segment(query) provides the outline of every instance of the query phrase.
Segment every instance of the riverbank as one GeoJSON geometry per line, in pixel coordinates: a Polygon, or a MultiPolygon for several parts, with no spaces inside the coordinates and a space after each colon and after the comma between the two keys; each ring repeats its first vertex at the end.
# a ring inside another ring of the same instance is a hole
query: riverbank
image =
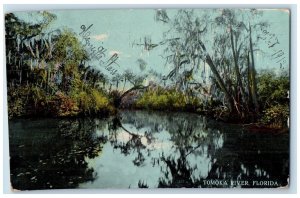
{"type": "Polygon", "coordinates": [[[67,117],[106,117],[116,115],[120,109],[147,110],[151,111],[176,112],[183,112],[194,113],[208,117],[217,121],[234,124],[246,124],[253,123],[253,127],[271,130],[287,128],[286,116],[288,116],[288,112],[283,105],[272,106],[269,110],[258,113],[249,112],[245,115],[241,115],[233,112],[229,112],[229,109],[215,101],[209,101],[205,104],[199,98],[185,95],[181,92],[179,92],[174,89],[165,90],[159,88],[154,91],[148,90],[133,92],[124,98],[117,107],[115,103],[117,94],[111,94],[92,87],[83,86],[79,89],[68,92],[64,92],[41,88],[37,86],[29,85],[26,85],[15,88],[10,88],[8,92],[8,112],[9,118],[22,117],[56,117],[60,118],[67,117]]]}
{"type": "Polygon", "coordinates": [[[105,118],[117,116],[120,112],[125,111],[133,112],[136,111],[144,111],[152,113],[162,113],[177,114],[179,113],[204,116],[209,120],[214,122],[218,122],[219,127],[222,127],[224,125],[231,125],[235,127],[238,126],[250,132],[257,133],[271,133],[273,134],[288,133],[289,129],[287,127],[281,128],[265,125],[260,122],[252,123],[244,123],[234,119],[234,118],[221,119],[217,119],[211,114],[207,112],[203,113],[204,112],[199,112],[188,109],[184,111],[182,110],[179,111],[175,109],[171,110],[172,109],[161,110],[163,109],[157,110],[146,109],[136,108],[125,108],[117,109],[113,108],[112,110],[106,109],[108,110],[104,110],[97,112],[92,113],[94,114],[86,114],[82,112],[77,111],[76,113],[66,112],[62,114],[52,114],[45,112],[50,112],[45,109],[39,111],[45,113],[39,114],[33,113],[32,111],[18,116],[10,117],[9,116],[9,120],[12,120],[16,118],[34,119],[45,118],[69,119],[86,118],[86,117],[95,118],[105,118]]]}
{"type": "Polygon", "coordinates": [[[15,88],[11,88],[8,92],[8,114],[9,118],[20,117],[60,117],[93,116],[101,116],[103,117],[115,114],[116,113],[116,109],[111,103],[108,97],[101,91],[97,89],[91,88],[85,88],[67,93],[55,90],[46,92],[45,90],[37,86],[29,85],[21,86],[15,88]]]}

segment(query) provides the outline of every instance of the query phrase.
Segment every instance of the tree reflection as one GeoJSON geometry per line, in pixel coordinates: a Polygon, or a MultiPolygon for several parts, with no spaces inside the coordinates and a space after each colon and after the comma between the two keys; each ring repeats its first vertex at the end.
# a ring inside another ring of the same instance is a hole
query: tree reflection
{"type": "MultiPolygon", "coordinates": [[[[51,123],[49,127],[52,127],[51,132],[43,133],[43,127],[39,127],[39,123],[36,121],[31,121],[31,132],[25,134],[12,134],[11,141],[10,147],[11,155],[10,165],[11,167],[11,177],[12,187],[19,190],[46,189],[76,188],[80,182],[93,181],[96,176],[94,170],[88,167],[85,157],[94,158],[101,152],[102,146],[105,142],[105,139],[95,137],[94,132],[96,127],[94,120],[82,119],[73,120],[47,120],[47,123],[51,123]],[[22,143],[22,145],[17,144],[22,143]]],[[[24,125],[26,119],[19,122],[24,125]]],[[[15,131],[11,130],[12,133],[15,131]]]]}
{"type": "Polygon", "coordinates": [[[174,143],[175,147],[175,152],[176,153],[167,157],[163,156],[162,155],[161,159],[167,166],[166,170],[162,170],[163,176],[159,178],[159,182],[158,187],[164,188],[167,187],[175,188],[184,187],[191,188],[195,187],[199,187],[201,183],[201,175],[197,175],[198,164],[197,162],[192,164],[189,156],[193,154],[193,158],[199,159],[201,158],[210,160],[208,161],[213,161],[213,156],[216,150],[221,147],[220,142],[220,138],[222,141],[222,134],[218,131],[212,131],[207,125],[207,121],[203,119],[200,125],[198,119],[189,119],[177,117],[173,123],[171,130],[169,131],[171,135],[171,139],[174,143]],[[179,152],[179,156],[175,155],[179,152]]]}
{"type": "MultiPolygon", "coordinates": [[[[166,170],[162,170],[162,177],[160,177],[158,187],[166,188],[170,188],[186,187],[190,188],[195,187],[247,187],[249,188],[254,187],[263,188],[272,186],[264,184],[256,184],[262,181],[272,181],[278,183],[272,187],[284,186],[288,185],[289,168],[288,151],[288,137],[286,134],[275,136],[268,134],[257,134],[245,133],[243,136],[236,133],[229,133],[224,130],[225,136],[225,141],[221,150],[217,144],[215,146],[217,136],[213,137],[207,137],[207,139],[198,145],[207,145],[207,155],[210,159],[208,163],[209,168],[206,176],[196,174],[198,167],[193,167],[192,160],[186,159],[189,154],[196,154],[198,147],[191,149],[191,142],[187,141],[189,138],[183,135],[194,136],[192,132],[191,128],[187,128],[185,133],[177,131],[172,138],[177,146],[180,154],[177,158],[173,155],[166,157],[161,157],[161,159],[167,166],[166,170]],[[206,184],[203,180],[213,180],[228,181],[226,185],[206,184]],[[249,181],[249,184],[242,186],[235,181],[249,181]],[[186,145],[186,147],[181,147],[181,145],[186,145]],[[252,181],[258,181],[257,183],[252,181]],[[267,141],[262,141],[264,139],[267,141]]],[[[203,156],[204,152],[199,154],[203,156]]]]}
{"type": "Polygon", "coordinates": [[[146,138],[148,142],[151,141],[150,134],[145,133],[144,135],[136,134],[130,131],[123,126],[121,122],[121,117],[117,116],[116,115],[109,123],[109,129],[111,134],[110,137],[111,143],[115,149],[120,149],[123,154],[127,155],[133,152],[136,152],[137,154],[136,158],[133,160],[133,164],[137,166],[140,166],[144,164],[145,158],[142,152],[146,147],[142,142],[142,137],[146,138]],[[118,131],[118,130],[122,130],[122,132],[124,132],[128,134],[128,140],[125,142],[118,141],[117,135],[118,131]]]}
{"type": "Polygon", "coordinates": [[[168,157],[167,158],[163,157],[160,159],[168,166],[167,170],[162,170],[163,176],[159,178],[159,182],[158,187],[161,188],[168,188],[189,187],[196,187],[197,183],[197,182],[193,181],[192,177],[193,175],[193,169],[189,164],[184,153],[183,154],[182,151],[180,156],[176,161],[174,158],[168,157]]]}
{"type": "MultiPolygon", "coordinates": [[[[152,156],[151,159],[152,167],[160,167],[163,176],[159,178],[158,187],[196,187],[199,182],[197,176],[195,176],[194,170],[197,169],[197,163],[191,165],[188,158],[191,155],[198,158],[205,155],[205,158],[211,159],[211,155],[221,146],[222,135],[219,130],[216,132],[209,128],[207,120],[204,118],[196,115],[192,116],[184,113],[171,115],[160,113],[156,113],[135,111],[130,113],[126,112],[124,113],[116,120],[112,120],[113,127],[109,127],[116,132],[120,129],[119,133],[124,132],[128,133],[130,137],[126,143],[118,141],[116,137],[114,144],[114,148],[120,148],[122,152],[126,155],[125,151],[136,151],[137,156],[133,162],[135,166],[139,166],[141,161],[144,162],[145,158],[152,156]],[[163,151],[158,157],[151,154],[152,150],[152,143],[159,141],[155,134],[163,133],[163,131],[168,131],[172,144],[170,149],[172,154],[166,157],[163,151]],[[135,133],[130,131],[123,126],[128,124],[132,125],[135,130],[135,133]],[[144,156],[142,150],[147,150],[147,156],[144,156]],[[147,142],[142,142],[142,138],[147,139],[147,142]]],[[[138,183],[148,185],[143,181],[138,183]]],[[[141,187],[145,185],[137,185],[141,187]]]]}
{"type": "MultiPolygon", "coordinates": [[[[113,167],[126,171],[142,170],[156,172],[157,176],[152,178],[151,183],[141,175],[133,175],[131,186],[143,188],[151,187],[170,188],[189,187],[236,187],[238,184],[219,186],[204,183],[204,179],[236,181],[247,180],[251,181],[274,180],[281,186],[287,185],[287,179],[289,175],[289,166],[288,147],[289,143],[288,134],[278,134],[280,135],[257,133],[250,133],[236,126],[222,124],[211,121],[203,117],[194,114],[135,111],[123,111],[118,116],[107,119],[74,119],[58,120],[54,119],[46,120],[30,120],[30,125],[26,124],[27,120],[11,121],[10,126],[14,125],[14,130],[10,130],[11,178],[13,188],[21,190],[59,188],[77,188],[79,184],[98,179],[103,182],[107,180],[101,173],[102,165],[111,165],[100,159],[106,154],[105,160],[110,158],[117,149],[116,156],[123,155],[127,157],[121,159],[129,162],[124,169],[122,164],[113,167]],[[104,145],[110,153],[101,153],[104,145]],[[96,163],[88,164],[91,158],[95,158],[96,163]]],[[[116,171],[109,167],[104,167],[105,171],[116,171]]],[[[245,187],[266,187],[250,185],[245,187]]]]}
{"type": "MultiPolygon", "coordinates": [[[[270,180],[275,181],[281,186],[287,185],[287,178],[289,174],[288,159],[288,136],[285,134],[275,136],[271,134],[255,134],[245,131],[241,133],[241,128],[216,124],[207,120],[203,117],[184,114],[175,115],[177,113],[170,115],[158,113],[159,114],[138,112],[122,113],[123,119],[120,123],[122,128],[121,122],[125,124],[129,123],[137,129],[150,128],[148,133],[152,135],[152,142],[156,142],[153,134],[160,133],[164,130],[168,131],[173,144],[171,154],[166,157],[163,151],[159,157],[151,157],[151,162],[154,167],[160,167],[162,173],[158,183],[158,187],[170,187],[174,188],[181,187],[236,187],[240,185],[236,184],[231,184],[230,181],[254,181],[263,181],[270,180]],[[215,179],[228,181],[228,186],[205,184],[203,180],[215,179]]],[[[133,144],[127,144],[126,149],[135,148],[135,146],[142,145],[141,140],[133,144]]],[[[241,187],[271,187],[269,186],[258,186],[250,182],[248,186],[241,187]]],[[[145,135],[132,136],[133,140],[135,137],[140,140],[145,135]]],[[[143,148],[147,148],[152,144],[148,141],[143,148]]],[[[137,156],[142,156],[140,150],[139,148],[137,156]]],[[[148,156],[151,156],[151,150],[148,149],[148,156]]]]}

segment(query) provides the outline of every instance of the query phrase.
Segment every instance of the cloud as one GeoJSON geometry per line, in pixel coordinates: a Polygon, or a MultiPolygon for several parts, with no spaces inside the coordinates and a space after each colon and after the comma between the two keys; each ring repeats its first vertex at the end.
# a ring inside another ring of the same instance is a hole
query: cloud
{"type": "Polygon", "coordinates": [[[122,52],[115,50],[111,50],[110,52],[109,50],[109,55],[110,55],[119,54],[117,55],[124,54],[122,52]]]}
{"type": "Polygon", "coordinates": [[[94,35],[90,37],[98,41],[103,41],[107,39],[109,35],[104,33],[105,34],[94,35]]]}

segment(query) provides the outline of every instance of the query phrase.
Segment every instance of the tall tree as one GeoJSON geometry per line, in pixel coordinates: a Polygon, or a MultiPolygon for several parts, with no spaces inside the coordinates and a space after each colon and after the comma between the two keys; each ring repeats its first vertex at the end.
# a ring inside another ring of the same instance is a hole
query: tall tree
{"type": "Polygon", "coordinates": [[[249,81],[249,90],[251,97],[252,100],[255,108],[255,112],[259,113],[259,106],[257,96],[257,92],[256,75],[254,59],[253,46],[252,38],[252,34],[250,22],[249,23],[249,41],[250,49],[249,51],[250,55],[247,55],[251,57],[250,61],[248,61],[248,65],[249,75],[248,77],[249,81]]]}
{"type": "MultiPolygon", "coordinates": [[[[178,11],[174,17],[169,17],[166,11],[158,10],[156,13],[156,20],[161,21],[165,24],[169,24],[170,28],[164,35],[164,40],[158,43],[165,46],[166,61],[174,67],[165,78],[174,79],[179,84],[181,78],[190,71],[194,75],[205,68],[203,62],[207,64],[211,70],[213,79],[210,83],[216,83],[218,89],[216,90],[222,94],[217,97],[224,97],[229,111],[238,115],[241,119],[245,116],[250,108],[248,106],[250,98],[254,103],[255,108],[258,113],[258,108],[255,77],[254,54],[254,50],[255,43],[252,39],[252,33],[251,28],[257,29],[259,27],[267,25],[259,20],[255,24],[247,27],[245,23],[252,18],[262,14],[255,10],[222,9],[208,10],[191,10],[183,9],[178,11]],[[251,57],[247,63],[248,52],[251,57]],[[249,75],[244,74],[248,70],[249,75]],[[247,84],[250,89],[246,90],[247,84]]],[[[153,46],[157,47],[159,45],[147,43],[147,46],[153,46]]],[[[190,84],[198,84],[194,82],[190,84]]],[[[217,98],[221,101],[223,99],[217,98]]]]}
{"type": "Polygon", "coordinates": [[[14,85],[18,80],[18,84],[22,84],[24,80],[24,76],[28,81],[29,75],[29,70],[32,69],[33,64],[39,64],[39,58],[47,58],[52,51],[48,48],[52,46],[49,40],[49,34],[44,34],[43,32],[56,17],[52,14],[48,12],[42,12],[38,14],[41,15],[42,19],[41,21],[34,24],[26,22],[21,20],[12,13],[6,14],[5,17],[5,30],[6,52],[7,72],[9,85],[14,85]]]}

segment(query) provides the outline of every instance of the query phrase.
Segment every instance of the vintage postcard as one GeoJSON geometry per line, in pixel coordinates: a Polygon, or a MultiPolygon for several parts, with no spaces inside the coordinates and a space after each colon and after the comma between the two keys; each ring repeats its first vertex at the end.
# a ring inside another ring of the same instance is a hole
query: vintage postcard
{"type": "Polygon", "coordinates": [[[290,87],[290,9],[201,9],[183,8],[179,9],[114,9],[19,12],[5,13],[5,34],[10,162],[10,182],[12,190],[71,189],[169,188],[288,188],[290,175],[289,143],[290,87]]]}

